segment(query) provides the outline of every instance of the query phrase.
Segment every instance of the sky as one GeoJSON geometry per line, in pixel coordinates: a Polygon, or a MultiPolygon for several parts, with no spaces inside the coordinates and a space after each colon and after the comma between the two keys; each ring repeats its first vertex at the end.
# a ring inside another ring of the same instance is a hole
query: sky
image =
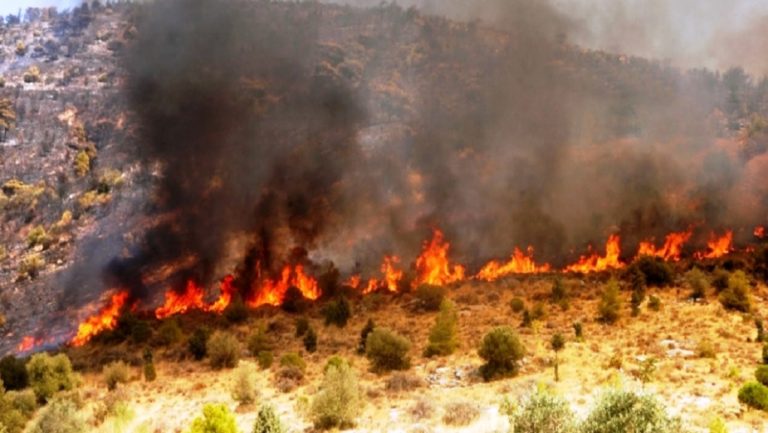
{"type": "Polygon", "coordinates": [[[44,7],[55,6],[60,9],[66,9],[80,4],[82,0],[0,0],[0,13],[4,16],[10,14],[16,14],[21,9],[23,14],[24,9],[28,7],[44,7]]]}

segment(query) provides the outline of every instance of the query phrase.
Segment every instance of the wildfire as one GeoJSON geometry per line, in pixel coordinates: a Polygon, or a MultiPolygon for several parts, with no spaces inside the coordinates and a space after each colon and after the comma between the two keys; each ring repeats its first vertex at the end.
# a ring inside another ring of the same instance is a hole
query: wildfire
{"type": "Polygon", "coordinates": [[[220,296],[215,302],[206,308],[207,311],[217,313],[221,313],[228,307],[232,300],[233,295],[237,289],[233,286],[234,278],[232,275],[228,275],[220,282],[220,296]]]}
{"type": "Polygon", "coordinates": [[[31,336],[25,336],[22,340],[17,347],[17,353],[24,353],[29,351],[42,342],[42,341],[35,338],[31,336]]]}
{"type": "Polygon", "coordinates": [[[397,256],[385,256],[384,261],[381,266],[381,271],[384,276],[384,280],[387,290],[394,293],[398,291],[398,285],[403,276],[403,271],[396,268],[396,266],[400,261],[397,256]]]}
{"type": "Polygon", "coordinates": [[[666,236],[664,245],[660,248],[656,249],[652,241],[641,242],[639,248],[637,256],[649,256],[658,257],[668,261],[678,261],[681,259],[682,249],[683,245],[689,240],[692,235],[692,230],[685,231],[687,232],[672,233],[666,236]]]}
{"type": "Polygon", "coordinates": [[[508,275],[515,274],[532,274],[549,272],[551,268],[550,264],[537,265],[533,258],[534,248],[529,246],[526,254],[518,248],[515,248],[511,258],[505,263],[494,260],[486,264],[475,277],[479,279],[491,282],[508,275]]]}
{"type": "Polygon", "coordinates": [[[578,262],[567,267],[563,272],[570,272],[587,273],[604,271],[610,269],[620,268],[625,265],[619,260],[620,252],[620,236],[614,234],[609,237],[606,246],[606,254],[602,257],[596,254],[588,256],[581,256],[578,262]]]}
{"type": "Polygon", "coordinates": [[[451,265],[448,256],[448,252],[450,248],[450,244],[444,240],[444,235],[440,230],[435,229],[431,241],[425,242],[421,255],[416,259],[416,270],[417,276],[414,282],[414,287],[424,283],[436,285],[444,285],[465,279],[465,268],[459,264],[451,265]]]}
{"type": "Polygon", "coordinates": [[[205,303],[204,299],[205,295],[204,290],[200,287],[192,280],[188,280],[186,287],[184,292],[180,294],[173,290],[168,290],[165,294],[165,300],[164,304],[155,310],[155,314],[156,318],[161,320],[174,315],[185,313],[190,310],[197,309],[201,310],[205,308],[205,303]]]}
{"type": "Polygon", "coordinates": [[[343,282],[343,286],[344,285],[348,286],[354,289],[358,289],[360,286],[361,280],[361,276],[358,274],[353,274],[355,275],[351,275],[348,279],[343,282]]]}
{"type": "Polygon", "coordinates": [[[727,230],[723,236],[718,238],[714,232],[710,235],[710,239],[707,244],[707,253],[699,253],[695,254],[695,259],[714,259],[722,257],[728,254],[732,251],[733,233],[731,230],[727,230]]]}
{"type": "Polygon", "coordinates": [[[256,308],[263,305],[280,306],[283,302],[286,293],[289,287],[294,286],[301,292],[304,297],[311,300],[315,300],[319,298],[321,294],[317,281],[312,277],[304,273],[304,268],[300,263],[294,266],[287,265],[283,268],[279,279],[269,279],[263,280],[253,296],[247,301],[247,305],[252,308],[256,308]]]}
{"type": "Polygon", "coordinates": [[[755,237],[759,238],[760,239],[765,239],[766,237],[766,228],[763,226],[760,226],[756,227],[753,233],[755,237]]]}
{"type": "Polygon", "coordinates": [[[94,336],[103,331],[116,328],[118,317],[129,296],[128,291],[122,291],[113,295],[109,305],[104,308],[95,316],[90,317],[79,325],[75,337],[71,340],[71,344],[76,347],[82,346],[94,336]]]}

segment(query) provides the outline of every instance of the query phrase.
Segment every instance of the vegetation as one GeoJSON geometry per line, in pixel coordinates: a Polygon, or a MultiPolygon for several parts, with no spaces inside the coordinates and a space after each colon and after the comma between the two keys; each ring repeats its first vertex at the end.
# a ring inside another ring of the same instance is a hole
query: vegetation
{"type": "Polygon", "coordinates": [[[424,355],[428,357],[437,356],[445,356],[453,353],[458,346],[457,329],[458,314],[454,303],[448,299],[444,299],[440,307],[440,312],[433,327],[430,332],[428,345],[425,349],[424,355]]]}
{"type": "Polygon", "coordinates": [[[673,284],[674,274],[670,264],[658,257],[643,256],[633,262],[630,268],[630,272],[632,268],[636,269],[643,274],[646,284],[650,286],[664,287],[673,284]]]}
{"type": "Polygon", "coordinates": [[[127,364],[122,361],[116,361],[103,367],[103,377],[109,391],[115,390],[118,384],[123,384],[128,382],[130,378],[130,370],[127,364]]]}
{"type": "Polygon", "coordinates": [[[296,338],[303,337],[310,328],[310,323],[306,317],[301,317],[296,320],[295,325],[295,334],[296,338]]]}
{"type": "Polygon", "coordinates": [[[739,389],[738,398],[740,402],[754,408],[759,409],[764,411],[768,411],[768,387],[758,382],[748,382],[739,389]]]}
{"type": "Polygon", "coordinates": [[[410,360],[407,354],[411,347],[411,343],[405,338],[385,328],[376,328],[367,336],[366,343],[366,356],[369,360],[374,371],[383,372],[394,370],[404,370],[410,368],[410,360]]]}
{"type": "Polygon", "coordinates": [[[4,385],[6,390],[20,390],[26,388],[29,384],[29,379],[25,363],[21,360],[12,355],[8,355],[0,359],[0,379],[4,385]]]}
{"type": "Polygon", "coordinates": [[[264,351],[268,351],[272,349],[272,345],[266,332],[260,325],[251,335],[248,339],[247,346],[248,350],[252,355],[257,356],[260,352],[264,351]]]}
{"type": "Polygon", "coordinates": [[[253,428],[252,433],[284,433],[285,430],[280,420],[271,405],[265,404],[260,407],[253,428]]]}
{"type": "Polygon", "coordinates": [[[190,433],[238,433],[236,422],[233,415],[226,405],[222,404],[206,404],[203,408],[203,412],[202,416],[195,418],[192,423],[190,433]]]}
{"type": "Polygon", "coordinates": [[[159,344],[165,346],[169,346],[175,344],[182,339],[183,334],[178,322],[175,318],[164,320],[159,328],[156,339],[159,344]]]}
{"type": "Polygon", "coordinates": [[[23,75],[23,81],[26,83],[35,83],[39,82],[41,78],[41,74],[40,69],[36,66],[32,64],[23,75]]]}
{"type": "Polygon", "coordinates": [[[749,312],[751,309],[751,302],[749,292],[750,288],[750,284],[746,275],[743,271],[739,270],[729,276],[727,286],[719,295],[719,299],[721,303],[726,309],[744,312],[749,312]]]}
{"type": "Polygon", "coordinates": [[[764,385],[768,386],[768,365],[762,365],[758,366],[755,372],[755,377],[757,381],[764,385]]]}
{"type": "Polygon", "coordinates": [[[556,278],[553,284],[550,296],[550,300],[553,304],[558,305],[565,311],[569,306],[569,298],[570,296],[562,278],[556,278]]]}
{"type": "Polygon", "coordinates": [[[215,331],[207,343],[207,352],[212,367],[216,369],[227,368],[234,368],[238,362],[240,354],[240,345],[235,336],[227,332],[221,331],[215,331]]]}
{"type": "Polygon", "coordinates": [[[154,381],[157,377],[152,351],[148,348],[146,348],[143,355],[143,360],[144,364],[143,366],[143,370],[145,381],[150,382],[154,381]]]}
{"type": "Polygon", "coordinates": [[[337,299],[327,304],[322,311],[325,318],[325,325],[327,326],[333,324],[340,328],[345,326],[351,316],[351,307],[346,297],[342,296],[337,299]]]}
{"type": "Polygon", "coordinates": [[[68,399],[57,398],[44,408],[41,415],[37,420],[31,430],[32,433],[81,433],[87,430],[85,422],[77,412],[77,406],[72,400],[68,399]]]}
{"type": "Polygon", "coordinates": [[[619,316],[620,307],[618,282],[614,279],[612,279],[607,284],[602,294],[598,307],[598,317],[600,321],[610,324],[614,323],[618,320],[619,316]]]}
{"type": "Polygon", "coordinates": [[[487,362],[480,369],[481,376],[487,381],[516,374],[518,369],[518,363],[524,356],[525,350],[513,329],[507,326],[502,326],[494,329],[485,335],[482,341],[478,352],[480,357],[487,362]]]}
{"type": "Polygon", "coordinates": [[[340,363],[336,365],[330,365],[326,370],[318,392],[312,401],[310,412],[310,417],[315,427],[320,429],[345,428],[353,426],[362,409],[362,399],[356,375],[347,363],[340,363]]]}
{"type": "Polygon", "coordinates": [[[653,311],[657,312],[661,310],[661,305],[662,307],[661,300],[657,296],[651,295],[649,298],[648,304],[648,308],[652,311],[653,311]]]}
{"type": "Polygon", "coordinates": [[[669,417],[662,406],[652,396],[635,394],[627,391],[610,391],[600,397],[595,407],[582,424],[580,429],[580,433],[614,433],[637,432],[672,433],[680,432],[680,421],[669,417]]]}
{"type": "Polygon", "coordinates": [[[576,431],[576,425],[573,414],[568,404],[563,400],[541,389],[538,389],[523,403],[520,412],[513,411],[510,414],[510,423],[513,427],[514,433],[572,433],[576,431]]]}
{"type": "Polygon", "coordinates": [[[249,363],[241,363],[235,371],[234,374],[234,381],[231,388],[231,392],[233,399],[242,405],[254,404],[259,396],[257,380],[257,372],[255,366],[249,363]]]}
{"type": "Polygon", "coordinates": [[[33,279],[37,277],[42,269],[45,267],[45,262],[41,255],[36,253],[32,253],[25,256],[22,260],[19,266],[18,275],[20,279],[33,279]]]}
{"type": "Polygon", "coordinates": [[[265,369],[270,368],[273,362],[274,356],[271,351],[260,351],[257,356],[257,361],[260,368],[265,369]]]}
{"type": "Polygon", "coordinates": [[[462,401],[457,402],[451,402],[444,407],[444,414],[442,419],[443,423],[450,426],[459,427],[467,426],[476,420],[480,415],[480,409],[473,403],[462,401]]]}
{"type": "Polygon", "coordinates": [[[444,287],[435,285],[425,284],[421,284],[415,290],[414,295],[419,308],[426,311],[438,311],[445,295],[446,291],[444,287]]]}
{"type": "Polygon", "coordinates": [[[51,242],[51,240],[47,233],[45,229],[42,225],[38,225],[33,228],[27,235],[27,244],[30,249],[38,245],[42,246],[44,250],[47,249],[51,242]]]}
{"type": "Polygon", "coordinates": [[[705,273],[698,268],[693,268],[685,274],[685,279],[686,283],[691,290],[690,298],[696,300],[702,299],[706,298],[706,294],[710,288],[710,283],[705,273]]]}
{"type": "Polygon", "coordinates": [[[554,364],[555,380],[559,382],[559,363],[558,354],[565,346],[565,338],[561,334],[557,333],[552,336],[550,343],[552,349],[555,353],[554,364]]]}
{"type": "Polygon", "coordinates": [[[372,319],[368,319],[360,334],[360,340],[358,346],[357,352],[360,354],[364,354],[366,351],[366,344],[368,335],[375,329],[375,324],[372,319]]]}
{"type": "Polygon", "coordinates": [[[44,402],[48,400],[60,391],[71,390],[75,384],[75,379],[70,360],[65,354],[60,354],[52,356],[47,353],[40,353],[32,356],[26,365],[29,378],[29,382],[39,402],[44,402]]]}
{"type": "Polygon", "coordinates": [[[583,339],[583,326],[581,322],[574,322],[572,326],[574,331],[574,335],[577,340],[579,340],[583,339]]]}
{"type": "Polygon", "coordinates": [[[514,297],[510,302],[510,307],[514,313],[519,313],[525,310],[525,305],[524,301],[520,298],[518,297],[514,297]]]}
{"type": "Polygon", "coordinates": [[[313,328],[309,327],[303,339],[303,343],[305,350],[310,353],[314,353],[317,348],[317,335],[313,328]]]}

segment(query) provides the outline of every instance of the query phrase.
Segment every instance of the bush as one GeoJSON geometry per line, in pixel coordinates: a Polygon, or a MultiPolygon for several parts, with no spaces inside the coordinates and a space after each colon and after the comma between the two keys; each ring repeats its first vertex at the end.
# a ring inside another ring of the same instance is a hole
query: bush
{"type": "Polygon", "coordinates": [[[375,329],[375,324],[372,319],[368,319],[360,334],[360,340],[358,346],[357,352],[360,354],[365,354],[366,350],[366,343],[368,335],[375,329]]]}
{"type": "Polygon", "coordinates": [[[56,392],[72,389],[74,387],[75,379],[69,358],[64,354],[59,354],[55,356],[51,356],[46,353],[40,353],[32,356],[26,365],[29,378],[29,382],[39,402],[44,402],[51,398],[56,392]]]}
{"type": "Polygon", "coordinates": [[[766,343],[763,345],[762,352],[762,363],[764,364],[768,364],[768,343],[766,343]]]}
{"type": "Polygon", "coordinates": [[[177,320],[173,318],[163,321],[163,322],[158,329],[157,341],[162,345],[169,346],[174,344],[181,340],[182,336],[182,332],[177,320]]]}
{"type": "Polygon", "coordinates": [[[755,377],[757,381],[764,385],[768,386],[768,365],[759,365],[755,372],[755,377]]]}
{"type": "Polygon", "coordinates": [[[416,289],[414,295],[416,299],[418,307],[426,311],[438,311],[445,295],[446,292],[445,287],[427,284],[421,284],[416,289]]]}
{"type": "Polygon", "coordinates": [[[103,367],[103,377],[107,386],[110,391],[116,389],[117,385],[122,383],[123,384],[128,382],[130,378],[130,369],[128,365],[122,361],[116,361],[103,367]]]}
{"type": "Polygon", "coordinates": [[[661,300],[657,296],[651,295],[649,298],[648,304],[648,308],[653,311],[657,312],[661,310],[661,300]]]}
{"type": "Polygon", "coordinates": [[[39,82],[41,77],[41,73],[38,67],[33,65],[29,67],[23,75],[23,81],[26,83],[34,83],[39,82]]]}
{"type": "Polygon", "coordinates": [[[204,327],[200,327],[195,330],[190,338],[188,342],[188,348],[195,360],[202,360],[207,354],[207,343],[210,335],[210,331],[204,327]]]}
{"type": "Polygon", "coordinates": [[[703,358],[716,358],[716,351],[714,345],[708,340],[701,340],[698,344],[696,348],[696,352],[698,357],[703,358]]]}
{"type": "Polygon", "coordinates": [[[317,335],[314,330],[311,326],[306,332],[306,334],[303,339],[303,343],[305,350],[310,353],[314,353],[317,348],[317,335]]]}
{"type": "Polygon", "coordinates": [[[517,298],[513,298],[510,302],[510,307],[514,313],[519,313],[525,310],[525,305],[524,301],[520,298],[516,297],[517,298]]]}
{"type": "Polygon", "coordinates": [[[224,313],[224,317],[231,323],[243,323],[248,319],[249,315],[249,310],[239,295],[236,293],[229,305],[225,308],[224,313]]]}
{"type": "Polygon", "coordinates": [[[206,404],[203,408],[203,415],[194,419],[189,433],[239,433],[234,416],[225,404],[206,404]]]}
{"type": "Polygon", "coordinates": [[[310,417],[315,427],[320,429],[343,428],[352,427],[362,408],[362,399],[356,375],[347,363],[342,363],[338,365],[331,365],[325,372],[323,380],[318,392],[311,404],[310,417]]]}
{"type": "Polygon", "coordinates": [[[242,405],[246,405],[255,403],[259,395],[258,391],[257,376],[257,372],[255,366],[249,363],[247,364],[243,363],[234,371],[234,380],[231,388],[231,392],[233,399],[242,405]]]}
{"type": "Polygon", "coordinates": [[[0,361],[0,378],[6,390],[18,390],[26,388],[29,384],[28,373],[24,362],[12,355],[4,356],[0,361]]]}
{"type": "Polygon", "coordinates": [[[669,417],[664,409],[652,396],[646,395],[642,396],[631,392],[623,391],[610,391],[599,398],[595,408],[591,412],[581,426],[581,433],[614,433],[637,432],[672,433],[680,432],[680,421],[669,417]]]}
{"type": "Polygon", "coordinates": [[[40,255],[36,253],[32,253],[25,256],[19,265],[18,274],[19,279],[33,279],[37,277],[46,264],[44,260],[40,255]]]}
{"type": "Polygon", "coordinates": [[[10,402],[12,407],[17,410],[26,418],[31,418],[38,407],[36,397],[33,391],[29,389],[21,391],[11,391],[6,393],[6,397],[10,402]]]}
{"type": "Polygon", "coordinates": [[[629,270],[631,273],[633,268],[638,270],[644,275],[647,285],[652,286],[664,287],[672,284],[674,280],[674,273],[670,265],[661,258],[648,256],[643,256],[633,262],[629,270]]]}
{"type": "Polygon", "coordinates": [[[638,288],[632,290],[630,302],[632,314],[633,318],[634,317],[638,316],[640,312],[640,307],[645,298],[646,294],[644,289],[636,289],[638,288]]]}
{"type": "Polygon", "coordinates": [[[157,376],[153,360],[153,355],[150,349],[146,348],[144,352],[143,357],[144,364],[143,369],[144,377],[147,382],[151,382],[155,380],[157,376]]]}
{"type": "Polygon", "coordinates": [[[425,357],[440,356],[445,356],[454,352],[458,345],[456,332],[458,317],[454,303],[448,299],[444,299],[440,307],[440,312],[433,327],[430,332],[428,339],[429,341],[424,353],[425,357]]]}
{"type": "Polygon", "coordinates": [[[768,408],[768,387],[758,382],[748,382],[739,389],[738,398],[740,402],[754,408],[766,411],[768,408]]]}
{"type": "Polygon", "coordinates": [[[211,366],[215,369],[228,368],[234,368],[238,362],[240,354],[240,345],[235,336],[225,331],[215,331],[207,343],[207,352],[210,359],[211,366]]]}
{"type": "Polygon", "coordinates": [[[279,418],[271,405],[262,405],[258,412],[252,433],[284,433],[285,430],[279,418]]]}
{"type": "Polygon", "coordinates": [[[286,291],[281,308],[285,311],[291,313],[299,313],[304,311],[307,307],[307,302],[302,293],[298,288],[294,286],[290,286],[286,291]]]}
{"type": "Polygon", "coordinates": [[[27,236],[27,245],[30,249],[40,244],[45,250],[50,246],[51,240],[47,233],[45,229],[42,225],[38,225],[29,232],[27,236]]]}
{"type": "Polygon", "coordinates": [[[405,338],[385,328],[376,328],[367,336],[366,343],[366,357],[370,360],[373,371],[384,372],[394,370],[407,370],[410,366],[410,360],[407,354],[412,344],[405,338]]]}
{"type": "Polygon", "coordinates": [[[693,268],[685,274],[685,280],[691,291],[690,298],[695,300],[704,299],[710,288],[710,283],[705,273],[698,268],[693,268]]]}
{"type": "Polygon", "coordinates": [[[518,433],[571,433],[576,431],[574,417],[569,405],[563,400],[538,389],[537,392],[531,395],[523,404],[519,413],[514,413],[510,418],[510,422],[513,426],[513,432],[518,433]]]}
{"type": "Polygon", "coordinates": [[[607,284],[602,294],[598,307],[598,317],[600,321],[611,324],[616,322],[619,318],[620,306],[618,281],[611,279],[607,284]]]}
{"type": "Polygon", "coordinates": [[[306,370],[306,363],[302,357],[298,353],[294,352],[290,352],[285,354],[281,357],[279,362],[281,367],[285,368],[290,367],[300,370],[303,374],[306,370]]]}
{"type": "Polygon", "coordinates": [[[583,337],[583,326],[581,322],[574,322],[572,326],[574,330],[574,334],[575,338],[581,340],[583,337]]]}
{"type": "Polygon", "coordinates": [[[325,325],[327,326],[333,324],[340,328],[345,326],[351,316],[351,310],[350,305],[345,296],[341,296],[337,300],[330,302],[323,308],[322,312],[325,318],[325,325]]]}
{"type": "Polygon", "coordinates": [[[480,372],[483,378],[487,381],[497,378],[509,376],[516,374],[518,367],[518,361],[522,359],[525,353],[524,347],[522,345],[513,329],[507,326],[502,326],[494,329],[485,335],[482,341],[479,351],[479,356],[487,362],[480,368],[480,372]]]}
{"type": "Polygon", "coordinates": [[[556,278],[554,282],[550,296],[550,300],[553,304],[558,305],[564,310],[568,308],[569,304],[569,294],[566,287],[561,278],[556,278]]]}
{"type": "MultiPolygon", "coordinates": [[[[23,431],[29,417],[23,413],[23,411],[16,407],[11,396],[5,393],[1,383],[0,384],[0,432],[5,433],[20,433],[23,431]]],[[[33,394],[32,398],[34,403],[35,398],[33,394]]]]}
{"type": "Polygon", "coordinates": [[[324,374],[329,368],[334,367],[339,367],[343,364],[350,365],[350,363],[344,358],[338,355],[331,355],[333,356],[329,357],[323,369],[324,374]]]}
{"type": "Polygon", "coordinates": [[[448,404],[444,408],[444,414],[442,420],[444,424],[451,426],[463,427],[468,425],[475,421],[480,416],[480,411],[476,404],[465,402],[453,402],[448,404]]]}
{"type": "Polygon", "coordinates": [[[386,380],[385,388],[389,391],[397,392],[410,391],[423,387],[426,383],[418,376],[407,373],[394,373],[386,380]]]}
{"type": "Polygon", "coordinates": [[[251,335],[248,340],[247,345],[248,350],[252,355],[257,356],[259,352],[272,350],[272,345],[265,331],[262,327],[258,327],[251,335]]]}
{"type": "Polygon", "coordinates": [[[260,351],[257,356],[257,361],[260,368],[265,369],[270,368],[273,362],[274,357],[272,351],[260,351]]]}
{"type": "Polygon", "coordinates": [[[298,338],[303,337],[310,327],[310,323],[306,317],[302,317],[297,319],[295,325],[295,336],[298,338]]]}
{"type": "Polygon", "coordinates": [[[728,285],[728,281],[730,277],[730,273],[722,268],[718,268],[713,272],[712,281],[712,285],[716,290],[719,294],[723,290],[727,289],[728,285]]]}
{"type": "Polygon", "coordinates": [[[728,279],[728,287],[720,293],[719,299],[721,303],[726,309],[744,312],[749,312],[751,309],[751,302],[749,294],[750,284],[744,271],[735,271],[728,279]]]}
{"type": "Polygon", "coordinates": [[[83,419],[77,412],[77,407],[75,403],[68,399],[55,399],[45,408],[31,430],[32,433],[79,433],[87,431],[86,425],[83,419]]]}

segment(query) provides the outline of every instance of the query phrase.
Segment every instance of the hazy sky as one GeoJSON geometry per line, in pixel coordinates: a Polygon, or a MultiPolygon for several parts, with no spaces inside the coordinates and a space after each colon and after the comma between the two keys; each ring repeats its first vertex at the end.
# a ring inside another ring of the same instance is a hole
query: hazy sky
{"type": "Polygon", "coordinates": [[[23,10],[28,7],[37,7],[56,6],[62,9],[69,8],[80,4],[82,0],[0,0],[0,14],[5,15],[13,13],[13,14],[17,13],[19,9],[23,10]]]}

